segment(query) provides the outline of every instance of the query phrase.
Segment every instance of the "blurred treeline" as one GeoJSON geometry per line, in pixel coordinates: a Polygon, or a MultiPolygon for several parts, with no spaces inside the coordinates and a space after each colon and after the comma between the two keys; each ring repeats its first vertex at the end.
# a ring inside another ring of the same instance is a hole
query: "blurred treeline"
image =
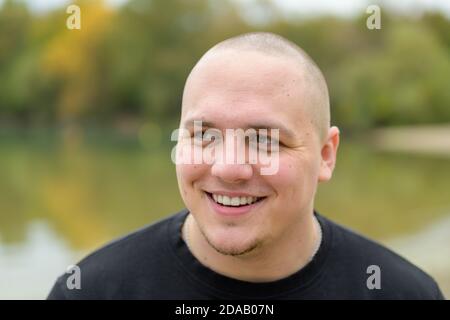
{"type": "Polygon", "coordinates": [[[193,65],[208,48],[219,41],[234,35],[251,31],[272,31],[285,36],[298,44],[308,52],[323,70],[330,86],[333,118],[335,123],[347,129],[366,129],[378,126],[446,122],[450,122],[450,20],[440,13],[427,13],[419,17],[398,16],[382,9],[382,30],[368,30],[366,26],[366,12],[353,19],[330,17],[303,18],[287,17],[276,9],[270,1],[259,2],[255,12],[265,12],[266,21],[250,22],[242,8],[229,1],[187,0],[131,0],[121,7],[113,8],[95,0],[74,2],[81,7],[81,30],[67,30],[65,7],[45,13],[34,13],[20,1],[5,0],[0,10],[0,125],[26,127],[63,125],[67,123],[105,125],[116,125],[126,121],[134,123],[150,120],[160,124],[177,125],[184,81],[193,65]]]}

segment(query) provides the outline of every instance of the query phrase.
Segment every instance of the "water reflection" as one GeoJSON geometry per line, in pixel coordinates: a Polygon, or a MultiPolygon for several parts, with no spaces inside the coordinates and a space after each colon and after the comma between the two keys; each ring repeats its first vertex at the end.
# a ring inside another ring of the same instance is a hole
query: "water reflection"
{"type": "MultiPolygon", "coordinates": [[[[138,135],[129,138],[109,132],[82,134],[78,131],[69,131],[62,134],[41,134],[0,136],[0,298],[44,298],[57,276],[86,253],[114,238],[141,227],[183,207],[178,191],[174,167],[170,159],[171,146],[160,145],[158,141],[148,141],[149,132],[156,130],[154,126],[148,124],[138,135]]],[[[340,151],[334,178],[331,182],[320,186],[315,207],[325,215],[362,233],[386,243],[435,276],[444,290],[449,290],[449,266],[448,255],[429,256],[434,252],[445,252],[450,228],[450,200],[448,196],[450,181],[450,162],[448,158],[375,151],[364,143],[344,143],[340,151]]],[[[170,137],[170,133],[161,131],[160,136],[170,137]]]]}
{"type": "Polygon", "coordinates": [[[78,260],[85,253],[74,251],[63,238],[53,231],[45,221],[30,221],[27,225],[24,240],[20,243],[0,245],[0,299],[41,299],[45,298],[57,276],[64,272],[67,266],[78,260]]]}
{"type": "Polygon", "coordinates": [[[448,246],[450,242],[450,216],[447,211],[447,215],[432,224],[424,226],[419,232],[409,235],[395,238],[384,241],[387,246],[393,249],[399,254],[405,257],[410,261],[419,266],[425,271],[433,276],[440,286],[447,299],[450,298],[450,256],[448,246]]]}

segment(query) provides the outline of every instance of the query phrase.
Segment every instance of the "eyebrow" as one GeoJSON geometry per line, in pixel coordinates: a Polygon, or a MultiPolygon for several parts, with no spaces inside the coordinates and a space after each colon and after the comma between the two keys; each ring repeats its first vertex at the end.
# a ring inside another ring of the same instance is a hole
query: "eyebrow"
{"type": "MultiPolygon", "coordinates": [[[[277,122],[259,122],[250,124],[243,128],[245,130],[250,128],[258,130],[261,129],[267,129],[269,134],[271,129],[279,129],[280,136],[284,136],[288,138],[293,139],[295,135],[294,131],[293,131],[282,124],[277,122]]],[[[214,122],[191,118],[184,121],[183,124],[185,128],[194,128],[194,121],[202,121],[202,126],[209,128],[219,128],[214,122]]]]}

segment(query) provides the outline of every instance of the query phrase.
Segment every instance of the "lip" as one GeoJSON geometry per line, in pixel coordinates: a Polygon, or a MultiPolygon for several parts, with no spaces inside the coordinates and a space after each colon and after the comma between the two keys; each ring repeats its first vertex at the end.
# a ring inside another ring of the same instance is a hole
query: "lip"
{"type": "Polygon", "coordinates": [[[218,190],[211,190],[213,191],[207,190],[203,190],[207,193],[220,195],[224,195],[230,197],[239,197],[243,196],[248,197],[250,196],[255,197],[263,197],[265,196],[260,196],[243,192],[234,192],[218,190]]]}
{"type": "MultiPolygon", "coordinates": [[[[267,197],[265,197],[257,202],[247,205],[237,207],[229,206],[224,206],[217,203],[214,200],[211,193],[205,191],[205,194],[212,209],[214,211],[219,215],[236,217],[244,215],[250,213],[256,209],[264,203],[267,197]]],[[[216,192],[224,195],[231,196],[247,196],[243,193],[223,192],[216,192]]],[[[252,195],[247,195],[250,196],[252,195]]]]}

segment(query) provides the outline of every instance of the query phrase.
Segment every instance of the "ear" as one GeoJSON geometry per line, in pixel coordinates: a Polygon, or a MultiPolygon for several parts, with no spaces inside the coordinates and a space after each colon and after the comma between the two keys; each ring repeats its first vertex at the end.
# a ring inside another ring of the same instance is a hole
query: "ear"
{"type": "Polygon", "coordinates": [[[318,181],[321,182],[329,181],[331,179],[334,168],[335,167],[337,151],[339,144],[339,135],[340,133],[338,127],[332,126],[334,127],[329,128],[326,140],[322,146],[321,151],[321,161],[318,181]]]}

